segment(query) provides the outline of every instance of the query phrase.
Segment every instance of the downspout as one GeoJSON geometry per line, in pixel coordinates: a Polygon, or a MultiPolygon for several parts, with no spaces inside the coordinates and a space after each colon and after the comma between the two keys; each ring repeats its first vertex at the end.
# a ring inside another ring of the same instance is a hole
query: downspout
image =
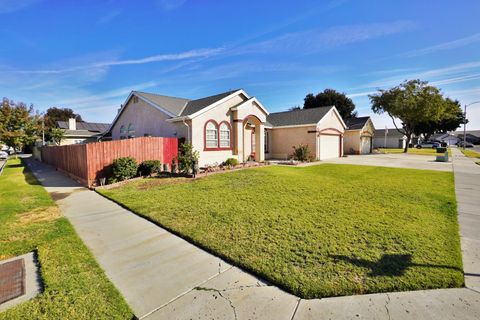
{"type": "Polygon", "coordinates": [[[190,143],[190,127],[185,121],[185,119],[182,120],[183,124],[187,127],[187,143],[190,143]]]}

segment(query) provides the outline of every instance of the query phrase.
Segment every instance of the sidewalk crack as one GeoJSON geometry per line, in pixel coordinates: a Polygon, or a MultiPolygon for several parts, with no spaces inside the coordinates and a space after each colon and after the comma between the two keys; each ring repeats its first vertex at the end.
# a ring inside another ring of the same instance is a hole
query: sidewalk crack
{"type": "Polygon", "coordinates": [[[233,312],[235,320],[238,320],[236,309],[232,301],[227,297],[222,294],[222,291],[224,291],[224,290],[220,290],[213,288],[200,287],[196,287],[195,290],[204,291],[211,291],[215,292],[221,297],[228,302],[233,312]]]}
{"type": "Polygon", "coordinates": [[[390,301],[390,297],[388,293],[386,293],[387,299],[386,304],[385,302],[385,307],[387,314],[389,320],[391,319],[390,313],[389,311],[388,304],[389,304],[391,300],[390,301]]]}

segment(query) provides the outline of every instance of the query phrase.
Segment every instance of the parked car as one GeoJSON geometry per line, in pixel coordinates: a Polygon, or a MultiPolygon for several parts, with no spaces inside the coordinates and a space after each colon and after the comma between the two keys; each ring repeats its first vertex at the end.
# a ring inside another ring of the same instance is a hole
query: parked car
{"type": "Polygon", "coordinates": [[[440,143],[436,142],[423,142],[421,143],[416,145],[417,150],[418,149],[425,148],[430,148],[434,149],[435,148],[440,147],[440,143]]]}
{"type": "Polygon", "coordinates": [[[8,157],[8,153],[4,151],[0,151],[0,160],[6,160],[8,157]]]}
{"type": "MultiPolygon", "coordinates": [[[[472,143],[466,142],[465,145],[466,148],[472,148],[475,146],[472,143]]],[[[464,143],[465,142],[461,141],[457,143],[457,146],[460,147],[464,147],[464,143]]]]}

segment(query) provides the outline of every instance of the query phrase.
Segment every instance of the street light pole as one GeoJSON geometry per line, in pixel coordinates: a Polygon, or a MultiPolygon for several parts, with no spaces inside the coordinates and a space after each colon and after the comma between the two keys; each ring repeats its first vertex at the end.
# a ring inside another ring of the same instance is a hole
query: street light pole
{"type": "Polygon", "coordinates": [[[472,105],[475,104],[480,103],[480,101],[476,101],[469,104],[465,104],[464,109],[464,135],[463,148],[465,151],[466,145],[466,127],[467,117],[466,119],[467,113],[467,107],[472,105]]]}

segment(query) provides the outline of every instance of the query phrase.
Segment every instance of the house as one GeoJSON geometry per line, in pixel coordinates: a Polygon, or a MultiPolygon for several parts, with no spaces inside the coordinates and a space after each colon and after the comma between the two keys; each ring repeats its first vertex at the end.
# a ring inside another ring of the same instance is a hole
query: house
{"type": "Polygon", "coordinates": [[[451,134],[447,133],[439,133],[437,134],[433,134],[430,139],[430,140],[435,141],[442,143],[446,143],[448,145],[456,145],[460,140],[459,138],[451,134]]]}
{"type": "Polygon", "coordinates": [[[343,152],[343,134],[346,126],[334,106],[330,107],[274,113],[270,113],[257,98],[249,96],[244,90],[240,89],[194,100],[135,91],[131,92],[117,114],[108,132],[114,140],[145,136],[177,137],[191,143],[194,149],[200,152],[200,166],[222,162],[229,158],[235,158],[241,162],[251,159],[258,161],[277,158],[286,159],[293,153],[292,147],[301,144],[308,144],[315,158],[322,159],[341,156],[343,152]]]}
{"type": "Polygon", "coordinates": [[[387,129],[379,129],[375,130],[375,133],[373,141],[373,148],[401,148],[401,149],[405,148],[406,142],[406,136],[398,131],[397,129],[393,128],[387,129]]]}
{"type": "Polygon", "coordinates": [[[110,124],[104,123],[78,122],[73,117],[67,121],[57,121],[57,127],[64,130],[64,134],[62,139],[59,145],[66,145],[91,142],[96,142],[102,137],[104,133],[108,131],[110,124]]]}
{"type": "MultiPolygon", "coordinates": [[[[480,130],[467,130],[465,135],[466,137],[466,141],[473,144],[480,144],[480,130]]],[[[463,141],[464,137],[464,133],[463,130],[459,130],[452,133],[461,140],[459,141],[463,141]]]]}
{"type": "Polygon", "coordinates": [[[345,154],[367,154],[372,153],[373,147],[373,139],[375,132],[375,128],[371,119],[368,115],[364,117],[358,117],[345,120],[347,127],[344,136],[344,150],[345,154]]]}

